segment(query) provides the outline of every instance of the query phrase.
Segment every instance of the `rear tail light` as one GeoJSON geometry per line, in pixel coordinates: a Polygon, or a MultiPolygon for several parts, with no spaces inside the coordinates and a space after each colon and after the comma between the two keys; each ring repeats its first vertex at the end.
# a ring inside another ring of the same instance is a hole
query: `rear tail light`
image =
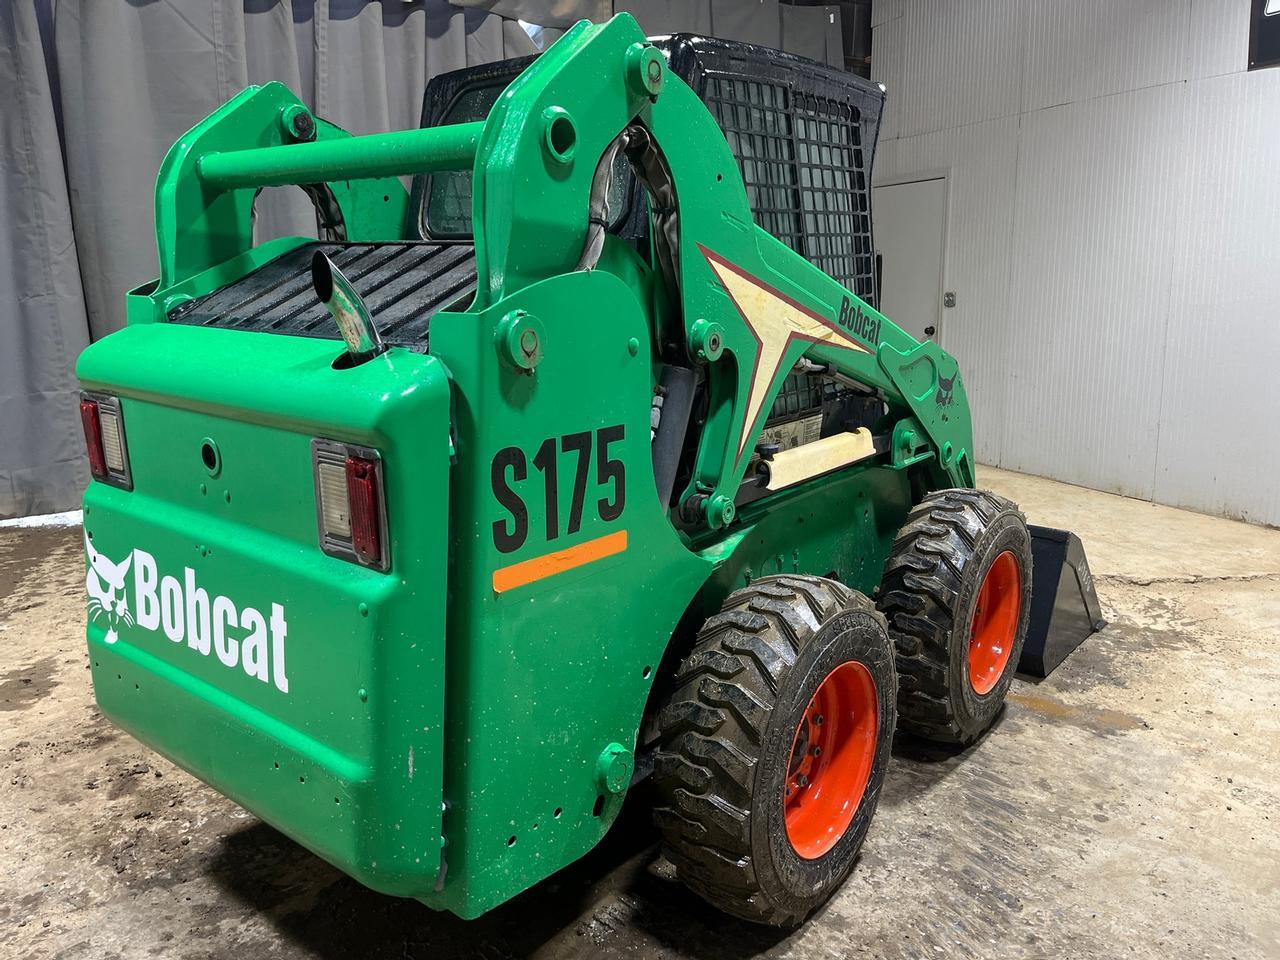
{"type": "Polygon", "coordinates": [[[376,450],[317,438],[312,444],[320,541],[324,553],[385,571],[389,568],[389,557],[382,459],[376,450]]]}
{"type": "Polygon", "coordinates": [[[378,564],[382,558],[379,508],[380,490],[377,461],[349,455],[346,462],[346,483],[351,526],[352,545],[358,559],[365,564],[378,564]]]}
{"type": "Polygon", "coordinates": [[[97,479],[105,479],[107,475],[101,432],[100,412],[98,402],[87,399],[80,399],[80,412],[85,435],[91,474],[97,479]]]}
{"type": "Polygon", "coordinates": [[[122,414],[118,398],[106,395],[82,393],[80,401],[80,413],[85,436],[91,472],[95,479],[125,489],[132,489],[132,480],[122,414]]]}

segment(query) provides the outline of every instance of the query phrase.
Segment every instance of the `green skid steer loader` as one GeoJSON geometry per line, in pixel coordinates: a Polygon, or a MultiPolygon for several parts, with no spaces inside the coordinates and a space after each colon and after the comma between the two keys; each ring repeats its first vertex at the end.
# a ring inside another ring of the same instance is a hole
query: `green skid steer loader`
{"type": "Polygon", "coordinates": [[[160,278],[128,293],[128,327],[88,348],[77,365],[92,477],[84,504],[91,667],[98,703],[117,724],[368,887],[475,918],[582,856],[604,836],[632,785],[647,779],[666,852],[686,884],[716,906],[753,922],[796,924],[831,896],[851,870],[881,792],[895,728],[964,745],[992,724],[1012,679],[1031,617],[1032,537],[1015,505],[975,488],[970,412],[956,362],[933,342],[917,342],[877,311],[868,185],[883,92],[878,86],[777,51],[683,35],[649,42],[627,14],[600,25],[580,23],[540,57],[445,75],[430,84],[422,129],[355,137],[316,117],[279,83],[248,88],[182,136],[159,169],[155,211],[160,278]],[[254,241],[254,204],[261,188],[300,186],[315,204],[320,237],[254,241]]]}

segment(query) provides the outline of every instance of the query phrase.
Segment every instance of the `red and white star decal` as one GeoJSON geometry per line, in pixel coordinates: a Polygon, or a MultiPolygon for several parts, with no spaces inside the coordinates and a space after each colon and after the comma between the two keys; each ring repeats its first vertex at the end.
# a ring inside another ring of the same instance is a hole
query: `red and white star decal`
{"type": "Polygon", "coordinates": [[[745,448],[754,435],[752,430],[765,399],[782,373],[780,369],[788,349],[792,343],[799,341],[870,353],[872,349],[856,340],[832,320],[820,315],[704,247],[698,245],[712,270],[722,284],[757,343],[758,348],[751,372],[746,413],[741,425],[736,457],[740,461],[745,448]]]}

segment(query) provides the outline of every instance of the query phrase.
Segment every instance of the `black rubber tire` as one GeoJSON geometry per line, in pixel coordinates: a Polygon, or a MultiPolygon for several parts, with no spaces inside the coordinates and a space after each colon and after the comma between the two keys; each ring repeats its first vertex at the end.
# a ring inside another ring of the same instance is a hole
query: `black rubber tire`
{"type": "Polygon", "coordinates": [[[878,599],[897,652],[899,729],[941,743],[970,744],[983,734],[997,717],[1014,676],[1026,635],[1031,606],[1032,566],[1030,538],[1024,516],[1013,502],[988,492],[968,489],[947,489],[928,494],[910,513],[899,533],[887,562],[878,599]],[[980,696],[970,682],[968,663],[970,633],[978,591],[992,562],[1006,550],[1013,552],[1021,578],[1021,607],[1010,658],[994,687],[980,696]]]}
{"type": "Polygon", "coordinates": [[[664,837],[664,852],[689,888],[722,911],[746,920],[778,926],[796,926],[833,894],[851,871],[878,802],[889,758],[895,721],[896,685],[892,648],[883,619],[869,599],[830,579],[801,576],[764,577],[730,595],[720,613],[706,620],[692,651],[677,671],[676,686],[657,718],[661,737],[655,757],[655,820],[664,837]],[[859,807],[844,834],[826,854],[810,860],[799,857],[787,837],[782,803],[795,731],[817,687],[836,666],[852,660],[866,665],[877,688],[878,727],[870,776],[859,807]]]}

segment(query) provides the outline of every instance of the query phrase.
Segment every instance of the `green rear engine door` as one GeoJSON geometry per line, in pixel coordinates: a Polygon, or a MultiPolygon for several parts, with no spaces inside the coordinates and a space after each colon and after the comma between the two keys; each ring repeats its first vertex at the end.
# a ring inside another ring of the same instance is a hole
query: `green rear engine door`
{"type": "Polygon", "coordinates": [[[77,369],[86,388],[119,396],[135,489],[90,483],[85,502],[90,612],[88,635],[96,696],[110,718],[253,812],[373,888],[403,895],[420,895],[434,888],[440,864],[450,441],[448,380],[440,361],[398,349],[354,369],[334,370],[339,342],[164,324],[137,324],[102,340],[84,354],[77,369]],[[386,573],[325,554],[320,550],[311,446],[316,437],[372,447],[382,455],[391,563],[386,573]],[[219,453],[211,469],[202,451],[209,444],[219,453]]]}

